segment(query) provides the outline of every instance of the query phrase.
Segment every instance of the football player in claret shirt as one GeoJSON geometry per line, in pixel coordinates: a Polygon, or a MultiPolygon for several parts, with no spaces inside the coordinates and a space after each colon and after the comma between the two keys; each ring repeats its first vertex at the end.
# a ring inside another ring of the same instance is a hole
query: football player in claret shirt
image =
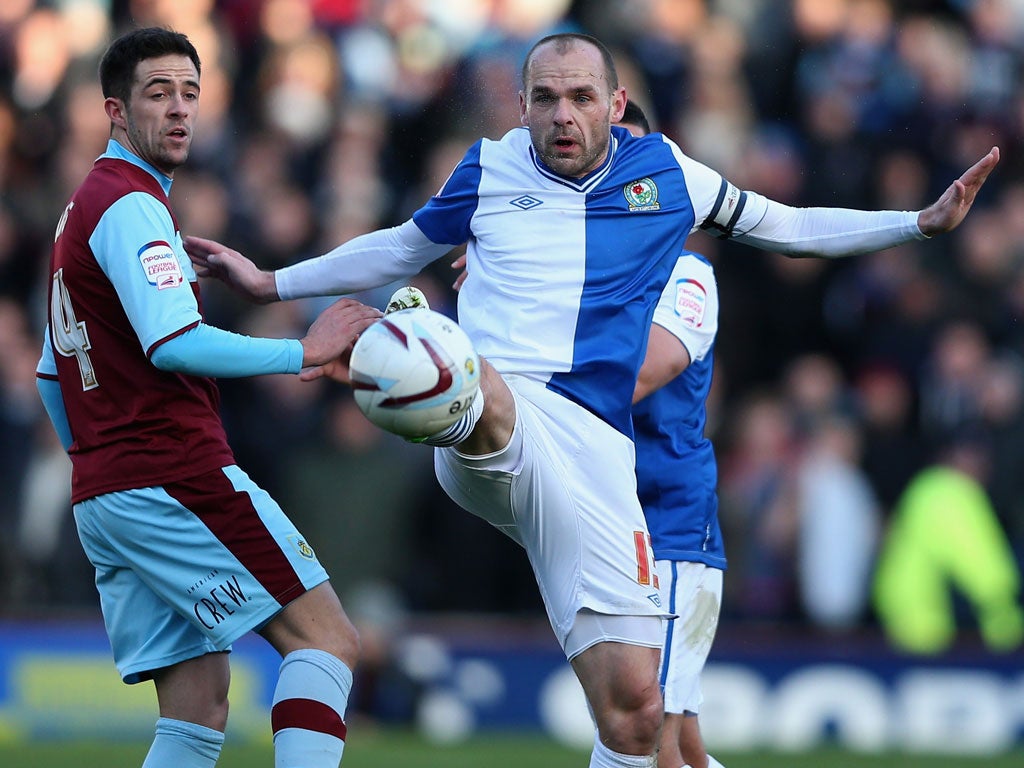
{"type": "Polygon", "coordinates": [[[655,585],[647,528],[636,492],[631,404],[654,309],[691,231],[700,228],[787,255],[837,256],[875,250],[950,230],[962,220],[999,156],[995,148],[948,188],[938,201],[920,212],[795,209],[737,188],[659,133],[637,138],[616,125],[627,103],[610,52],[599,40],[565,32],[540,39],[526,55],[519,98],[522,124],[500,139],[475,142],[436,195],[403,224],[357,237],[320,257],[273,272],[263,272],[241,254],[213,241],[187,237],[185,245],[199,274],[220,277],[249,298],[260,301],[343,294],[408,278],[466,242],[468,275],[458,298],[458,317],[481,357],[482,385],[470,414],[426,443],[436,445],[435,468],[443,488],[458,503],[521,542],[530,560],[553,630],[581,682],[597,726],[590,766],[652,766],[663,715],[658,673],[666,611],[655,585]]]}
{"type": "Polygon", "coordinates": [[[338,358],[381,312],[348,299],[330,305],[301,340],[252,338],[208,326],[203,319],[196,275],[185,252],[168,196],[174,172],[188,157],[200,98],[200,59],[186,36],[156,27],[128,32],[112,43],[100,63],[100,78],[111,129],[110,142],[60,217],[52,253],[48,328],[36,379],[46,408],[71,458],[74,514],[82,544],[95,570],[102,611],[117,668],[126,683],[154,680],[160,715],[144,768],[211,768],[220,754],[227,718],[230,644],[249,631],[258,631],[283,657],[271,715],[277,764],[337,768],[347,734],[344,717],[359,640],[313,550],[277,504],[236,465],[218,414],[218,390],[212,377],[292,372],[338,358]]]}

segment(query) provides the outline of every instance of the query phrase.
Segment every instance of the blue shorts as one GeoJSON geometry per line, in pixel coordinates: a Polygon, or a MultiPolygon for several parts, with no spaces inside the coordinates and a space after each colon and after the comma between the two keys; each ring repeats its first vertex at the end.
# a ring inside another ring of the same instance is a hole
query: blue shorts
{"type": "Polygon", "coordinates": [[[231,643],[249,631],[261,628],[292,600],[329,578],[312,550],[275,501],[235,465],[171,484],[104,494],[75,504],[74,514],[83,549],[96,570],[96,581],[104,620],[118,670],[126,684],[151,678],[151,671],[212,652],[230,650],[231,643]]]}

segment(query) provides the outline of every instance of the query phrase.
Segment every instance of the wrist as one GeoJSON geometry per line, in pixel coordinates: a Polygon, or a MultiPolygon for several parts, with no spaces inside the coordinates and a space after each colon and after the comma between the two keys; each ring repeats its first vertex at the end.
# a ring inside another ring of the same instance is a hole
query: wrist
{"type": "Polygon", "coordinates": [[[321,352],[317,348],[315,343],[308,336],[298,340],[301,346],[302,358],[301,367],[306,368],[322,364],[324,360],[321,352]]]}
{"type": "Polygon", "coordinates": [[[933,216],[929,215],[929,209],[925,208],[919,212],[916,220],[917,226],[924,238],[930,239],[935,235],[941,232],[933,220],[933,216]]]}
{"type": "Polygon", "coordinates": [[[281,300],[278,293],[274,271],[261,271],[257,297],[260,303],[266,304],[275,302],[281,300]]]}

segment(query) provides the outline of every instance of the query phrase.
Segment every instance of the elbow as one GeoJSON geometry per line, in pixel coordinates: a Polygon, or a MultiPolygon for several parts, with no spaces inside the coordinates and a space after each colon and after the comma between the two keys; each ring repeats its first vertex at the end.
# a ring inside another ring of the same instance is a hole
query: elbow
{"type": "Polygon", "coordinates": [[[188,373],[188,367],[186,361],[172,351],[167,349],[167,344],[161,344],[151,351],[149,357],[152,364],[158,369],[164,372],[173,373],[188,373]]]}

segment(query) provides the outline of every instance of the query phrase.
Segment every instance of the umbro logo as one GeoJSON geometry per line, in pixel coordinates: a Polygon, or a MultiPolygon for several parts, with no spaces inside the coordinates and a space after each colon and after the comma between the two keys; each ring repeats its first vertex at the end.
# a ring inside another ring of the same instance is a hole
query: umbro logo
{"type": "Polygon", "coordinates": [[[529,195],[523,195],[508,202],[513,205],[525,211],[536,207],[542,204],[544,202],[529,195]]]}

